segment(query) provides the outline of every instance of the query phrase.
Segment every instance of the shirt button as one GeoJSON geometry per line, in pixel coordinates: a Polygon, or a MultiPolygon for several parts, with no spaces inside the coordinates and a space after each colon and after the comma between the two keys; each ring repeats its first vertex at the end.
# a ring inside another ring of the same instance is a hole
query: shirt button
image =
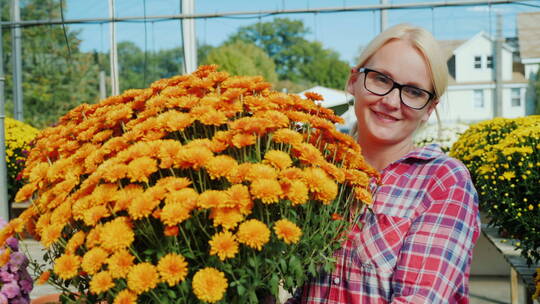
{"type": "Polygon", "coordinates": [[[334,284],[339,285],[340,283],[340,278],[336,277],[335,276],[334,281],[333,279],[334,284]]]}

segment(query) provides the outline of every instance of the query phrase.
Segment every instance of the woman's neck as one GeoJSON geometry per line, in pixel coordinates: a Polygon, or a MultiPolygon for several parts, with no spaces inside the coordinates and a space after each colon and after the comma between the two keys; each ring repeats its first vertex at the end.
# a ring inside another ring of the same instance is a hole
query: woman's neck
{"type": "Polygon", "coordinates": [[[359,136],[358,142],[362,149],[362,153],[367,163],[373,167],[380,172],[384,169],[390,164],[398,160],[414,149],[414,145],[412,141],[405,141],[395,144],[387,145],[389,144],[368,142],[363,140],[359,136]]]}

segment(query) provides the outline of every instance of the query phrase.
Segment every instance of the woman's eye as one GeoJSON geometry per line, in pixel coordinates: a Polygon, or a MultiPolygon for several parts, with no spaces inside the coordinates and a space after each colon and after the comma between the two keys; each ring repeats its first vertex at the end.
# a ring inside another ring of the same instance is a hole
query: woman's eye
{"type": "Polygon", "coordinates": [[[382,83],[389,83],[390,81],[391,80],[386,77],[382,75],[376,75],[375,78],[376,81],[382,83]]]}
{"type": "Polygon", "coordinates": [[[417,88],[411,87],[404,87],[403,89],[407,95],[411,96],[412,97],[423,97],[425,94],[426,93],[417,88]]]}

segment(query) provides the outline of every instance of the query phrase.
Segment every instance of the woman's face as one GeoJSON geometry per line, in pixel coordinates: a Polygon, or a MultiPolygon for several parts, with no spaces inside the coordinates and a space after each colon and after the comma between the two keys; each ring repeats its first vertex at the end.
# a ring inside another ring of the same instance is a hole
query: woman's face
{"type": "MultiPolygon", "coordinates": [[[[355,98],[355,111],[358,123],[358,134],[366,144],[389,145],[404,143],[412,143],[412,134],[422,122],[427,120],[436,104],[434,100],[429,101],[428,105],[420,110],[412,109],[401,103],[399,89],[395,88],[385,96],[379,96],[368,91],[364,85],[365,73],[355,73],[349,81],[348,89],[355,98]]],[[[421,53],[407,41],[401,40],[391,40],[378,50],[366,63],[363,67],[380,72],[400,84],[413,86],[433,93],[433,88],[428,64],[421,53]]]]}

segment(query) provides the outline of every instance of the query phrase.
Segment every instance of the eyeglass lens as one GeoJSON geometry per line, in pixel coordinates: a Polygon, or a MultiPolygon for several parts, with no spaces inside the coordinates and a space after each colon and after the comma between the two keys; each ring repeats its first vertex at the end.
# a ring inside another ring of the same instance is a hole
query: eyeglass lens
{"type": "MultiPolygon", "coordinates": [[[[378,72],[374,71],[370,71],[366,73],[366,78],[365,82],[366,88],[373,93],[382,96],[388,94],[394,87],[394,81],[390,78],[378,72]]],[[[423,108],[430,98],[430,95],[426,92],[418,88],[412,86],[404,85],[400,90],[400,96],[402,101],[408,106],[414,108],[423,108]]]]}

